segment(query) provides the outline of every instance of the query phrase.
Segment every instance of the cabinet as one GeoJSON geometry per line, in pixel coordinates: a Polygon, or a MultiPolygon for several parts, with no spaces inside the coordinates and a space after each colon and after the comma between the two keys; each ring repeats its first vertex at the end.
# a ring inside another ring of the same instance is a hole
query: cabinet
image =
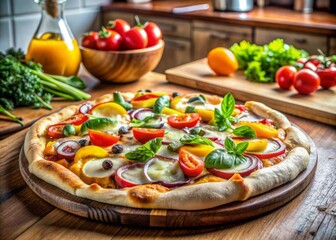
{"type": "Polygon", "coordinates": [[[265,44],[277,38],[281,37],[287,44],[291,44],[297,48],[306,50],[310,54],[318,54],[317,48],[321,49],[325,53],[327,53],[327,36],[320,36],[295,32],[284,32],[280,30],[257,28],[256,27],[255,34],[255,43],[259,45],[265,44]]]}
{"type": "Polygon", "coordinates": [[[328,55],[336,55],[336,37],[332,37],[329,39],[330,45],[330,46],[329,50],[328,55]]]}
{"type": "Polygon", "coordinates": [[[132,25],[134,24],[134,17],[135,15],[131,13],[118,12],[114,12],[114,11],[112,12],[103,12],[102,19],[103,17],[103,24],[106,25],[108,21],[116,19],[122,19],[126,21],[132,25]]]}
{"type": "Polygon", "coordinates": [[[233,25],[221,24],[216,24],[203,21],[194,21],[193,28],[193,46],[194,44],[193,58],[194,60],[206,57],[208,52],[212,49],[216,47],[224,47],[229,48],[233,43],[239,42],[243,40],[252,41],[252,28],[233,25]]]}

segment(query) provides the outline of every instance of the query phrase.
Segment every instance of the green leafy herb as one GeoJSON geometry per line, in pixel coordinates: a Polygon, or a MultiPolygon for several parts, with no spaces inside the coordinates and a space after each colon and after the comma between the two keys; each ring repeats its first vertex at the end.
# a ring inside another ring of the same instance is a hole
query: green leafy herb
{"type": "Polygon", "coordinates": [[[179,141],[172,141],[167,147],[168,150],[172,152],[176,152],[178,149],[179,148],[184,145],[196,145],[198,144],[203,145],[207,145],[214,146],[213,142],[210,140],[201,136],[197,135],[183,135],[180,139],[179,141]]]}
{"type": "Polygon", "coordinates": [[[75,127],[71,124],[66,124],[63,129],[63,132],[64,136],[69,136],[76,135],[76,131],[75,127]]]}
{"type": "Polygon", "coordinates": [[[206,97],[205,99],[204,95],[198,95],[200,96],[191,97],[188,101],[188,103],[199,104],[204,104],[206,101],[206,97]]]}
{"type": "Polygon", "coordinates": [[[187,106],[185,110],[185,113],[195,113],[196,111],[196,110],[195,106],[187,106]]]}
{"type": "Polygon", "coordinates": [[[206,156],[205,161],[205,166],[206,168],[227,169],[233,168],[245,162],[246,160],[244,156],[242,155],[245,150],[246,150],[248,146],[248,142],[242,142],[237,144],[229,137],[228,136],[225,140],[225,149],[216,149],[206,156]]]}
{"type": "Polygon", "coordinates": [[[137,127],[152,128],[156,128],[160,127],[160,126],[159,122],[161,121],[159,116],[148,116],[141,120],[140,120],[133,118],[130,124],[131,127],[137,127]]]}
{"type": "Polygon", "coordinates": [[[200,127],[197,127],[193,128],[189,130],[189,134],[203,136],[205,135],[205,131],[200,127]]]}
{"type": "Polygon", "coordinates": [[[233,132],[236,136],[241,136],[247,138],[254,138],[256,137],[256,133],[255,132],[251,127],[245,126],[241,126],[239,127],[234,129],[233,132]]]}
{"type": "Polygon", "coordinates": [[[170,97],[166,95],[162,95],[164,96],[161,96],[156,100],[154,105],[153,108],[153,112],[157,114],[160,114],[162,111],[164,107],[170,107],[170,97]]]}
{"type": "Polygon", "coordinates": [[[156,138],[147,142],[143,145],[139,147],[134,151],[133,151],[126,153],[125,157],[130,160],[132,161],[141,162],[145,162],[149,160],[154,157],[154,156],[159,150],[162,144],[162,138],[156,138]]]}
{"type": "Polygon", "coordinates": [[[111,118],[94,118],[96,119],[91,119],[82,124],[80,131],[81,135],[87,134],[88,130],[88,129],[92,129],[101,131],[105,131],[112,130],[115,126],[117,122],[115,119],[111,118]]]}

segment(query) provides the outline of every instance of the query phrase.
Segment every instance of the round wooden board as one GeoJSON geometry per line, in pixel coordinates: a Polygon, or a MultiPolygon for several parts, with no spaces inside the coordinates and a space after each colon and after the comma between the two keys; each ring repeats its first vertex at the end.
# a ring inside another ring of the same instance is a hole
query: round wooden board
{"type": "Polygon", "coordinates": [[[243,202],[236,202],[205,210],[191,211],[152,209],[154,210],[130,208],[112,205],[78,197],[70,194],[38,178],[30,173],[28,167],[28,162],[22,147],[19,159],[21,173],[28,186],[39,196],[46,201],[54,206],[70,213],[91,219],[115,224],[156,227],[185,227],[206,226],[229,223],[248,219],[266,213],[282,206],[290,201],[302,192],[306,188],[313,178],[316,169],[318,156],[316,147],[310,137],[311,153],[310,162],[307,168],[294,180],[288,183],[261,195],[254,197],[243,202]]]}

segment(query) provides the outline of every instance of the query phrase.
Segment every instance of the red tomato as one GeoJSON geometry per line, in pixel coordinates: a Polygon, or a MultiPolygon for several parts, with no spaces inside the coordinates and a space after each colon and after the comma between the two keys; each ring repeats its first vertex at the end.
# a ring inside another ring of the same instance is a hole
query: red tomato
{"type": "Polygon", "coordinates": [[[85,47],[93,49],[97,49],[98,32],[91,32],[84,34],[82,41],[82,43],[81,43],[83,47],[85,47]]]}
{"type": "Polygon", "coordinates": [[[163,129],[142,128],[133,128],[132,130],[134,138],[138,141],[144,144],[144,143],[155,138],[163,138],[164,136],[165,130],[163,129]]]}
{"type": "Polygon", "coordinates": [[[88,130],[88,134],[90,138],[91,143],[94,145],[102,147],[107,147],[116,144],[119,140],[120,136],[117,136],[113,135],[103,132],[95,130],[89,129],[88,130]]]}
{"type": "Polygon", "coordinates": [[[187,128],[191,128],[195,126],[199,121],[200,117],[198,113],[192,113],[190,114],[184,114],[177,116],[173,115],[168,117],[168,123],[171,127],[181,129],[187,127],[187,128]]]}
{"type": "Polygon", "coordinates": [[[309,69],[315,72],[317,70],[317,66],[312,62],[309,61],[309,60],[304,64],[304,67],[305,69],[309,69]]]}
{"type": "Polygon", "coordinates": [[[321,61],[319,60],[317,55],[313,55],[311,56],[310,56],[306,63],[310,62],[311,63],[315,66],[318,67],[321,63],[321,61]]]}
{"type": "Polygon", "coordinates": [[[48,127],[47,131],[47,135],[51,138],[59,138],[64,136],[63,133],[63,129],[66,124],[64,123],[60,123],[58,124],[52,125],[48,127]]]}
{"type": "Polygon", "coordinates": [[[157,24],[156,24],[152,22],[147,22],[144,26],[144,28],[147,34],[148,38],[148,43],[147,47],[156,45],[162,37],[162,33],[160,29],[157,24]]]}
{"type": "Polygon", "coordinates": [[[303,69],[299,71],[298,71],[296,75],[295,74],[294,86],[295,88],[300,94],[307,95],[314,92],[318,89],[320,83],[320,79],[318,75],[314,72],[308,69],[303,69]]]}
{"type": "Polygon", "coordinates": [[[109,21],[107,27],[108,30],[112,30],[117,32],[118,33],[123,37],[124,37],[125,33],[131,29],[131,28],[128,22],[122,19],[116,19],[113,21],[109,21]]]}
{"type": "Polygon", "coordinates": [[[157,98],[160,96],[153,94],[147,94],[143,95],[133,98],[132,101],[140,101],[147,100],[153,98],[157,98]]]}
{"type": "Polygon", "coordinates": [[[108,51],[118,50],[121,48],[122,42],[123,41],[121,36],[120,34],[116,32],[111,30],[107,30],[103,27],[101,31],[99,33],[99,37],[97,41],[97,45],[98,49],[108,51]]]}
{"type": "Polygon", "coordinates": [[[242,112],[248,111],[247,110],[247,108],[243,105],[235,105],[235,108],[241,111],[242,112]]]}
{"type": "Polygon", "coordinates": [[[89,118],[89,117],[81,113],[80,113],[78,114],[77,114],[61,122],[63,124],[68,124],[66,123],[72,124],[77,126],[82,124],[88,120],[89,118]]]}
{"type": "Polygon", "coordinates": [[[287,90],[293,85],[295,75],[297,71],[295,67],[291,66],[283,66],[277,70],[275,78],[280,88],[287,90]]]}
{"type": "Polygon", "coordinates": [[[180,150],[179,153],[179,163],[185,175],[189,176],[190,177],[196,177],[200,175],[203,171],[204,167],[204,161],[195,155],[189,152],[184,150],[180,150]]]}
{"type": "Polygon", "coordinates": [[[147,33],[146,32],[143,28],[136,26],[135,26],[125,33],[124,40],[127,49],[139,49],[147,47],[148,41],[147,33]]]}
{"type": "Polygon", "coordinates": [[[319,74],[320,80],[320,84],[324,89],[328,89],[334,86],[336,86],[336,67],[329,67],[331,68],[322,69],[318,69],[317,72],[318,76],[319,74]]]}

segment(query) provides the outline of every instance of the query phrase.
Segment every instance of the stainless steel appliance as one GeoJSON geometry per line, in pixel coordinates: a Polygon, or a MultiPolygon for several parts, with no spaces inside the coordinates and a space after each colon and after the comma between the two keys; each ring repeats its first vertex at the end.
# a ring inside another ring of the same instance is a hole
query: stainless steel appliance
{"type": "Polygon", "coordinates": [[[229,11],[240,12],[244,12],[252,10],[254,2],[253,0],[212,0],[214,10],[221,11],[229,11]]]}

